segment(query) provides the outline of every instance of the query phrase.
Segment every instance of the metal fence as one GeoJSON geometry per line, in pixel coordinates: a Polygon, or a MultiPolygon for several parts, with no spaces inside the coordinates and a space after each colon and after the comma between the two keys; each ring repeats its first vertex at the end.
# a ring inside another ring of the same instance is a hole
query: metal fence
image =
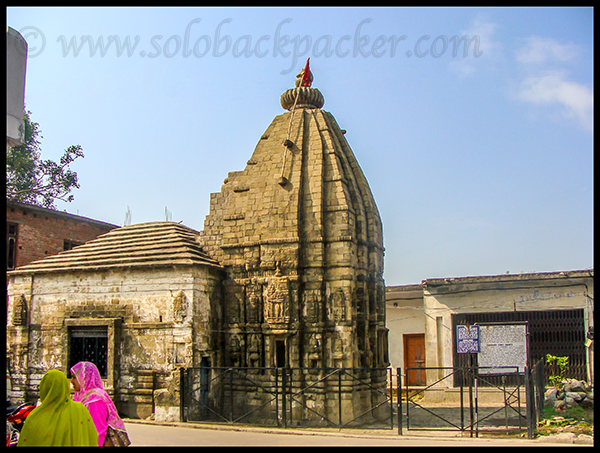
{"type": "MultiPolygon", "coordinates": [[[[402,435],[402,427],[405,422],[407,430],[450,430],[469,431],[471,436],[478,436],[480,431],[503,432],[526,431],[529,438],[534,438],[543,409],[545,386],[544,360],[540,360],[529,370],[526,366],[522,373],[515,367],[494,367],[495,372],[491,380],[484,367],[457,367],[451,368],[435,367],[419,369],[439,377],[425,387],[411,388],[407,385],[403,392],[401,369],[397,369],[398,386],[397,395],[404,393],[398,413],[398,433],[402,435]],[[429,398],[424,395],[435,393],[436,387],[443,392],[450,390],[459,396],[453,400],[441,402],[439,398],[429,398]],[[457,381],[461,384],[454,387],[446,384],[457,381]],[[487,398],[482,399],[480,393],[484,389],[487,398]],[[497,372],[501,368],[505,368],[505,372],[497,372]]],[[[406,368],[407,375],[412,368],[406,368]]]]}
{"type": "Polygon", "coordinates": [[[182,421],[202,421],[231,424],[242,423],[255,425],[288,427],[295,426],[371,427],[393,429],[394,413],[391,384],[391,369],[319,368],[210,368],[201,367],[181,369],[181,407],[182,421]]]}
{"type": "Polygon", "coordinates": [[[478,436],[480,431],[527,431],[528,438],[533,438],[542,411],[545,385],[544,361],[539,361],[530,369],[520,374],[516,368],[510,368],[491,382],[480,367],[434,368],[418,369],[436,375],[439,379],[429,379],[430,385],[423,387],[402,386],[403,376],[402,369],[308,368],[228,368],[205,367],[181,369],[181,420],[216,423],[287,427],[316,427],[397,429],[400,436],[405,426],[407,430],[461,430],[478,436]],[[459,395],[454,401],[437,404],[426,401],[431,394],[444,389],[459,395]],[[499,404],[489,405],[480,398],[484,392],[489,396],[493,391],[499,404]],[[458,387],[451,385],[456,380],[462,384],[458,387]],[[396,388],[392,388],[392,382],[396,382],[396,388]],[[502,384],[496,385],[499,377],[502,384]]]}
{"type": "MultiPolygon", "coordinates": [[[[451,430],[470,431],[472,435],[478,435],[480,430],[501,428],[507,431],[514,429],[522,430],[526,420],[525,401],[521,401],[521,394],[525,389],[525,375],[519,373],[518,368],[506,367],[503,373],[495,373],[495,378],[501,377],[502,385],[496,386],[485,373],[486,368],[474,367],[448,368],[444,367],[429,367],[421,370],[438,377],[427,386],[417,389],[410,389],[407,385],[404,392],[406,400],[405,411],[400,416],[405,416],[407,429],[432,430],[451,430]],[[485,386],[487,401],[481,401],[480,389],[485,386]],[[445,397],[431,398],[436,392],[436,388],[445,397]],[[457,380],[460,386],[452,387],[447,384],[457,380]],[[451,388],[453,400],[446,394],[451,388]],[[516,383],[516,385],[506,386],[506,382],[516,383]],[[495,404],[490,404],[490,399],[495,399],[495,404]]],[[[406,368],[407,373],[412,369],[406,368]]]]}

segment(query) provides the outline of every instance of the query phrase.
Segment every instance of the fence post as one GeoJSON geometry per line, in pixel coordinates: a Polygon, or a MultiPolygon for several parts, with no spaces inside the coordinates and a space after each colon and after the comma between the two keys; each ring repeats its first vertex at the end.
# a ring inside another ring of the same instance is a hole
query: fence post
{"type": "Polygon", "coordinates": [[[398,435],[403,435],[402,428],[403,421],[402,416],[402,379],[401,368],[397,368],[397,401],[398,423],[398,435]]]}
{"type": "Polygon", "coordinates": [[[233,370],[234,369],[230,368],[228,370],[229,374],[230,394],[230,417],[229,422],[231,423],[233,420],[233,408],[234,404],[233,383],[233,370]]]}
{"type": "MultiPolygon", "coordinates": [[[[506,386],[506,376],[504,375],[503,374],[502,379],[504,407],[505,426],[507,431],[508,431],[508,408],[507,406],[509,402],[507,397],[506,386]]],[[[516,390],[519,391],[519,389],[516,390]]]]}
{"type": "Polygon", "coordinates": [[[338,416],[339,423],[339,427],[343,426],[342,425],[342,386],[341,369],[338,369],[338,412],[339,418],[338,416]]]}
{"type": "Polygon", "coordinates": [[[472,370],[470,367],[468,372],[469,380],[469,391],[470,423],[470,437],[473,437],[474,418],[473,405],[474,404],[473,397],[473,379],[472,370]]]}
{"type": "Polygon", "coordinates": [[[277,426],[280,426],[279,407],[279,373],[278,368],[275,368],[275,421],[277,426]]]}
{"type": "Polygon", "coordinates": [[[184,368],[180,368],[180,403],[180,422],[185,422],[187,421],[185,415],[185,404],[184,400],[185,396],[185,372],[184,368]]]}
{"type": "Polygon", "coordinates": [[[544,408],[545,384],[545,372],[543,358],[536,364],[536,375],[537,397],[537,416],[538,422],[541,417],[544,408]]]}
{"type": "Polygon", "coordinates": [[[388,373],[389,380],[390,384],[389,390],[390,402],[390,414],[391,428],[393,431],[393,422],[394,424],[393,415],[394,415],[393,408],[393,368],[390,367],[388,373]]]}
{"type": "Polygon", "coordinates": [[[531,375],[529,368],[525,366],[524,370],[525,376],[526,405],[527,425],[527,434],[529,439],[533,439],[535,435],[534,431],[533,422],[533,407],[531,399],[532,390],[531,375]]]}
{"type": "Polygon", "coordinates": [[[460,408],[461,428],[461,432],[465,431],[464,430],[464,369],[460,367],[460,408]]]}
{"type": "Polygon", "coordinates": [[[286,396],[287,388],[287,376],[286,369],[282,367],[282,424],[285,429],[287,426],[287,421],[286,410],[287,400],[286,396]]]}
{"type": "Polygon", "coordinates": [[[479,394],[478,396],[479,388],[479,366],[477,362],[475,362],[474,375],[475,385],[474,383],[475,395],[475,406],[476,428],[476,437],[479,437],[479,394]]]}

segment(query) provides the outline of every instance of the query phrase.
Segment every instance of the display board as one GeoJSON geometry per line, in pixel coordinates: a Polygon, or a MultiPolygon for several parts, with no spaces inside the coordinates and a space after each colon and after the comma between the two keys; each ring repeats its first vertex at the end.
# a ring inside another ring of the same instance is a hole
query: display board
{"type": "Polygon", "coordinates": [[[521,323],[517,324],[499,324],[479,325],[480,348],[478,358],[479,374],[504,374],[516,371],[498,367],[518,367],[519,372],[522,373],[527,365],[528,348],[527,339],[527,323],[521,323]]]}
{"type": "Polygon", "coordinates": [[[463,325],[456,325],[457,332],[456,336],[457,342],[457,352],[462,354],[467,353],[478,353],[480,349],[479,329],[478,325],[467,326],[463,325]]]}

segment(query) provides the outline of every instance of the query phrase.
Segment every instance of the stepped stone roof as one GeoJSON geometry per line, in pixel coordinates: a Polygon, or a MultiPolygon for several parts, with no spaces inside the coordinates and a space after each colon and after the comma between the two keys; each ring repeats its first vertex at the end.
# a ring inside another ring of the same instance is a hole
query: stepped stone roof
{"type": "Polygon", "coordinates": [[[197,240],[199,232],[180,224],[166,221],[137,224],[115,229],[99,237],[73,249],[33,262],[9,272],[9,274],[62,272],[87,270],[139,268],[153,268],[161,266],[190,265],[204,265],[220,267],[219,263],[209,257],[202,249],[197,240]]]}

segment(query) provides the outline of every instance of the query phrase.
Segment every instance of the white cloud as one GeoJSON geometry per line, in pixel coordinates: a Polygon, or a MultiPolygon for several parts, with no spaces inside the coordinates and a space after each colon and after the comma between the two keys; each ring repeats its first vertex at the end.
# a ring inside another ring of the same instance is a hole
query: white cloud
{"type": "Polygon", "coordinates": [[[553,39],[536,36],[532,36],[525,39],[525,45],[516,51],[516,61],[520,64],[520,68],[523,72],[517,91],[517,98],[533,105],[545,108],[545,112],[549,117],[568,118],[575,120],[586,130],[593,131],[593,92],[591,88],[572,79],[568,70],[576,61],[581,53],[580,47],[572,44],[563,44],[553,39]]]}
{"type": "Polygon", "coordinates": [[[475,57],[475,50],[473,44],[471,45],[468,57],[464,58],[462,52],[458,52],[458,56],[453,59],[449,64],[449,69],[461,76],[470,76],[476,73],[482,66],[485,62],[489,62],[500,55],[502,47],[501,43],[495,40],[495,33],[498,25],[479,18],[474,20],[468,29],[460,31],[460,37],[478,38],[478,45],[477,49],[480,53],[475,57]]]}
{"type": "Polygon", "coordinates": [[[516,60],[525,64],[542,64],[548,62],[565,62],[574,59],[579,53],[579,48],[571,44],[562,44],[552,39],[535,36],[527,37],[525,46],[516,52],[516,60]]]}
{"type": "Polygon", "coordinates": [[[542,75],[536,75],[525,78],[522,82],[519,89],[518,96],[521,100],[538,105],[557,106],[564,117],[576,119],[583,128],[593,131],[593,91],[588,87],[578,83],[567,80],[565,74],[558,72],[552,72],[542,75]]]}
{"type": "Polygon", "coordinates": [[[496,24],[479,19],[474,20],[472,25],[469,29],[461,31],[462,35],[473,36],[480,36],[480,49],[483,53],[482,56],[486,55],[488,58],[497,54],[501,49],[501,43],[495,40],[494,35],[498,24],[496,24]]]}

